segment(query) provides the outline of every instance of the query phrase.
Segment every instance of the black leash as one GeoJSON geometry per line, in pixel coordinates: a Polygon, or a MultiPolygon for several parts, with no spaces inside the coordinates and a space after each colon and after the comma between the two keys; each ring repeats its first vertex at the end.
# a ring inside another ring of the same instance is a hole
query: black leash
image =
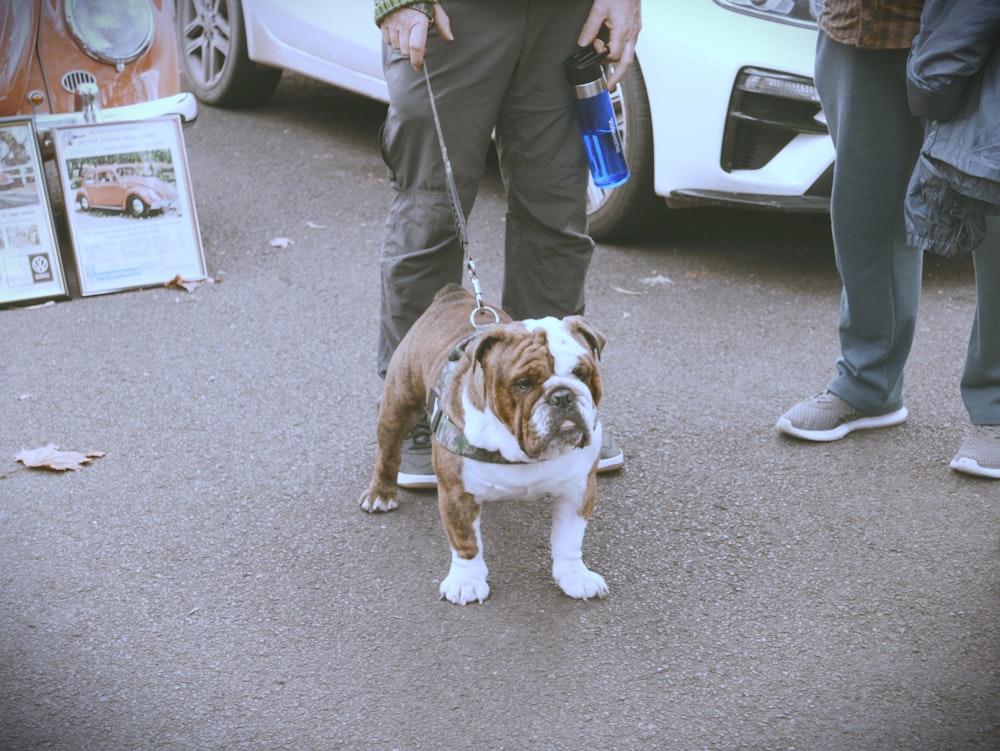
{"type": "Polygon", "coordinates": [[[473,326],[477,330],[500,322],[499,313],[484,304],[475,264],[470,252],[466,219],[462,208],[437,109],[428,69],[425,61],[423,69],[435,126],[446,174],[446,182],[456,227],[463,250],[468,274],[477,306],[469,318],[473,326]],[[479,325],[475,320],[483,313],[492,314],[493,320],[479,325]]]}

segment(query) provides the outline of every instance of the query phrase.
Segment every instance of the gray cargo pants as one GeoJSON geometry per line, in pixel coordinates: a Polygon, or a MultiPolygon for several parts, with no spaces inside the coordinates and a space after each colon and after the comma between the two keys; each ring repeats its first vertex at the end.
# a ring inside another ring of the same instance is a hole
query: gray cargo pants
{"type": "MultiPolygon", "coordinates": [[[[562,61],[576,50],[576,39],[590,9],[591,0],[443,0],[456,39],[450,43],[431,31],[425,55],[449,156],[466,218],[472,210],[494,129],[501,172],[507,196],[504,279],[500,304],[515,319],[581,314],[584,310],[584,284],[594,245],[586,227],[587,166],[562,61]]],[[[383,377],[396,346],[439,289],[449,282],[461,282],[465,272],[464,254],[457,235],[423,71],[414,71],[407,58],[385,45],[383,63],[391,102],[381,134],[382,155],[389,169],[394,196],[384,230],[380,261],[382,287],[377,368],[383,377]]],[[[484,296],[496,300],[495,280],[483,279],[484,296]]]]}

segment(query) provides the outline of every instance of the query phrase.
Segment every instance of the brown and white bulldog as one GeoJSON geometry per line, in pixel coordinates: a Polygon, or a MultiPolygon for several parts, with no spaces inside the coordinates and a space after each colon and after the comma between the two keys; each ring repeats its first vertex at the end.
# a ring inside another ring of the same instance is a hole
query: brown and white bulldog
{"type": "Polygon", "coordinates": [[[373,479],[358,503],[367,512],[390,511],[398,506],[397,476],[403,439],[430,406],[433,440],[433,463],[438,485],[439,508],[452,551],[450,571],[440,585],[441,596],[456,604],[485,600],[489,593],[480,528],[481,503],[501,499],[534,500],[549,497],[553,504],[551,544],[553,578],[568,596],[583,599],[605,596],[609,591],[604,578],[584,565],[581,550],[586,526],[595,506],[596,472],[603,435],[597,412],[602,387],[596,364],[606,339],[580,316],[514,322],[497,308],[497,323],[477,329],[472,314],[480,315],[474,297],[460,285],[449,285],[440,291],[397,348],[385,379],[377,426],[377,453],[373,479]]]}

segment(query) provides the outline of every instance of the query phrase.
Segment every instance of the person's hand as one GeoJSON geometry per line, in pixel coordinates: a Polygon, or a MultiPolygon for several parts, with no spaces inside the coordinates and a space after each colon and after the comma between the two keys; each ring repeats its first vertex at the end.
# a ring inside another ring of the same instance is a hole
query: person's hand
{"type": "MultiPolygon", "coordinates": [[[[383,41],[409,58],[414,69],[418,70],[422,68],[430,22],[426,15],[420,11],[404,7],[393,12],[384,18],[380,26],[383,41]]],[[[434,23],[442,37],[450,41],[454,39],[450,26],[450,21],[440,3],[433,3],[434,23]]]]}
{"type": "Polygon", "coordinates": [[[607,49],[609,53],[606,60],[617,63],[607,82],[610,90],[622,79],[633,61],[636,41],[642,25],[640,8],[641,0],[593,0],[592,8],[578,38],[578,45],[582,47],[596,42],[598,51],[607,49]],[[603,25],[609,29],[609,37],[607,43],[597,39],[603,25]]]}

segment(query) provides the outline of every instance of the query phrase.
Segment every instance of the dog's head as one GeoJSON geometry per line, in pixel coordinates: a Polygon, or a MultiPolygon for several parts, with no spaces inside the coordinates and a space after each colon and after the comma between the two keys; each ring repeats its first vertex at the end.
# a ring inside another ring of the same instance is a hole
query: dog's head
{"type": "Polygon", "coordinates": [[[605,343],[604,337],[580,316],[534,319],[492,327],[481,334],[469,353],[472,372],[463,397],[466,435],[475,445],[500,452],[511,461],[535,461],[547,459],[590,444],[597,421],[597,408],[602,394],[597,362],[605,343]]]}

